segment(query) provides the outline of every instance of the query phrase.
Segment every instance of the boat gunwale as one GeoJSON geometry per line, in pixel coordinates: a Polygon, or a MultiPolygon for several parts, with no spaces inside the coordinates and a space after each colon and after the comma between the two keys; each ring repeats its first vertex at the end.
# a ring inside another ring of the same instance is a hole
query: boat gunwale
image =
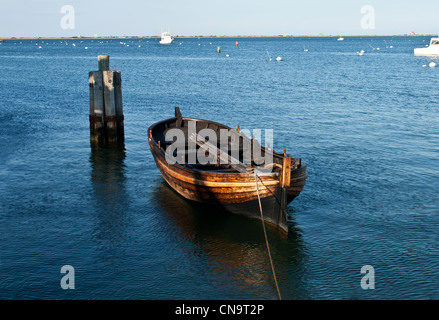
{"type": "MultiPolygon", "coordinates": [[[[165,174],[172,176],[174,179],[194,185],[197,185],[205,187],[236,188],[249,187],[255,185],[254,178],[254,173],[223,172],[211,172],[203,170],[196,170],[192,168],[188,168],[179,164],[170,164],[166,162],[163,150],[158,148],[158,144],[152,141],[154,140],[150,138],[149,139],[150,148],[159,170],[163,174],[162,170],[169,171],[165,174]],[[219,181],[215,179],[221,179],[219,181]]],[[[306,180],[308,176],[306,172],[306,163],[302,163],[300,168],[292,169],[291,178],[291,184],[289,188],[294,188],[298,187],[302,189],[306,180]]],[[[258,176],[262,180],[257,182],[261,187],[272,186],[276,185],[280,183],[278,177],[270,175],[268,176],[258,176]]]]}

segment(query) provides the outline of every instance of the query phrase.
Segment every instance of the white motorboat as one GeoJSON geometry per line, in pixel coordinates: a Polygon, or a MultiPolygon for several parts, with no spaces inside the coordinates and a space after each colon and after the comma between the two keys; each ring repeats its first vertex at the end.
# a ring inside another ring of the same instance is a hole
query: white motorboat
{"type": "Polygon", "coordinates": [[[424,48],[415,48],[414,51],[414,55],[419,56],[439,56],[439,37],[437,38],[431,38],[429,46],[428,46],[424,48]]]}
{"type": "Polygon", "coordinates": [[[342,37],[340,37],[336,40],[339,41],[343,41],[345,39],[342,37]]]}
{"type": "Polygon", "coordinates": [[[169,32],[163,32],[161,35],[160,45],[161,44],[171,44],[174,40],[171,36],[169,32]]]}

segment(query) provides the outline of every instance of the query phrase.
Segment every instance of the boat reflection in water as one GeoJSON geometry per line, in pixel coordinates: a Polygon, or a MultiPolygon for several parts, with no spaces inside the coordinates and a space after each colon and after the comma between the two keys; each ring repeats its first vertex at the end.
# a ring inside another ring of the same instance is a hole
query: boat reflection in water
{"type": "MultiPolygon", "coordinates": [[[[195,255],[206,262],[209,266],[206,271],[212,273],[215,281],[225,286],[233,286],[234,291],[242,292],[252,298],[276,299],[277,295],[269,260],[261,221],[249,219],[244,216],[228,213],[220,208],[216,209],[212,206],[188,200],[182,197],[167,185],[163,179],[158,179],[152,200],[157,208],[162,208],[167,224],[174,226],[169,233],[171,237],[178,237],[177,241],[187,243],[192,247],[195,255]]],[[[271,253],[276,270],[277,280],[284,299],[306,298],[306,290],[303,285],[304,277],[303,263],[305,256],[300,232],[290,223],[288,235],[280,233],[273,229],[267,229],[271,253]]]]}

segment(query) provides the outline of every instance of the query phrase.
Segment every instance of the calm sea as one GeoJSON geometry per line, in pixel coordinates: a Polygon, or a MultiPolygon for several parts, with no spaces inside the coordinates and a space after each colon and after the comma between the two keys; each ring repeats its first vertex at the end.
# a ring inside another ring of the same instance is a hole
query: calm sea
{"type": "Polygon", "coordinates": [[[183,116],[210,119],[233,127],[274,130],[274,149],[287,152],[307,163],[309,177],[304,191],[289,206],[289,233],[287,237],[269,229],[268,236],[280,290],[284,299],[439,299],[439,68],[424,67],[431,59],[413,56],[413,49],[428,44],[428,37],[346,37],[343,42],[332,38],[227,38],[177,39],[172,46],[161,46],[155,39],[67,40],[8,40],[0,44],[0,299],[278,299],[260,222],[204,208],[183,199],[167,186],[156,167],[147,144],[147,129],[152,123],[173,116],[175,106],[180,106],[183,116]],[[125,144],[119,148],[92,147],[89,138],[89,96],[88,71],[97,70],[98,54],[110,54],[110,69],[121,70],[125,119],[125,144]],[[63,289],[61,268],[66,265],[74,267],[74,289],[63,289]],[[363,278],[373,275],[374,289],[362,289],[363,278]],[[373,266],[373,273],[361,273],[362,266],[373,266]],[[278,56],[284,58],[280,63],[273,60],[278,56]],[[363,57],[356,53],[365,50],[363,57]]]}

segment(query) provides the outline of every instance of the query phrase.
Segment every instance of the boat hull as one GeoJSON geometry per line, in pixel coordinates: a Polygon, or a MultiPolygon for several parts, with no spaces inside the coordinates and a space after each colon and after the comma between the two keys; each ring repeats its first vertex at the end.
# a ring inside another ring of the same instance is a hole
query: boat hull
{"type": "Polygon", "coordinates": [[[420,48],[415,48],[414,51],[414,55],[417,56],[424,56],[435,57],[439,57],[439,38],[433,38],[430,40],[430,44],[428,47],[420,48]]]}
{"type": "Polygon", "coordinates": [[[433,50],[429,48],[416,48],[418,49],[414,49],[414,55],[417,56],[424,56],[439,57],[439,47],[437,50],[433,50]]]}

